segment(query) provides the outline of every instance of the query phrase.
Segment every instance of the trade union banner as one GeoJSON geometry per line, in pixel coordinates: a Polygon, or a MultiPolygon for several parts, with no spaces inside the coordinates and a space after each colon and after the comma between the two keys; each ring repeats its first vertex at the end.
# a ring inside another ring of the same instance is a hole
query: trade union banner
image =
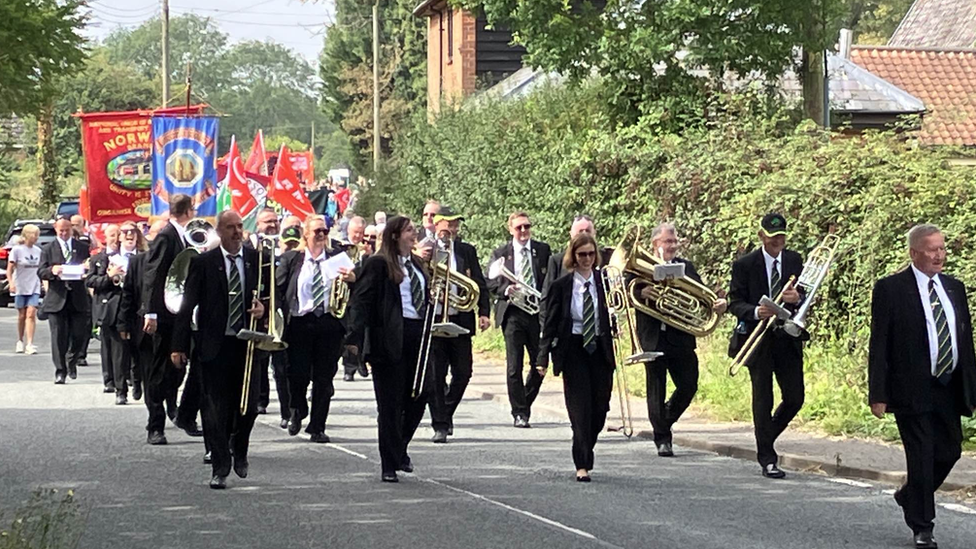
{"type": "Polygon", "coordinates": [[[151,214],[154,218],[168,213],[170,197],[175,194],[186,194],[192,196],[197,217],[215,217],[217,212],[217,181],[216,159],[218,120],[214,117],[155,116],[152,120],[152,140],[153,144],[151,214]]]}

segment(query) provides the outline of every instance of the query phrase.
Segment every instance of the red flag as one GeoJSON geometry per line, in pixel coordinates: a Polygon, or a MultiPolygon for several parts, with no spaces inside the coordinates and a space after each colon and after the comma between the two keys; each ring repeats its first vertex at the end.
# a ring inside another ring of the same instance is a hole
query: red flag
{"type": "Polygon", "coordinates": [[[279,160],[288,157],[289,152],[286,146],[282,145],[274,171],[271,187],[269,191],[269,198],[294,214],[304,216],[314,215],[316,212],[299,184],[299,180],[290,162],[279,160]]]}
{"type": "Polygon", "coordinates": [[[254,173],[262,175],[268,175],[268,167],[266,157],[262,130],[258,130],[255,136],[248,158],[244,164],[244,168],[246,172],[254,173]]]}
{"type": "Polygon", "coordinates": [[[227,172],[222,184],[222,188],[230,198],[229,203],[225,199],[223,207],[237,211],[243,218],[253,213],[257,206],[257,202],[250,190],[248,181],[245,175],[243,162],[234,137],[232,137],[232,141],[226,164],[227,172]]]}

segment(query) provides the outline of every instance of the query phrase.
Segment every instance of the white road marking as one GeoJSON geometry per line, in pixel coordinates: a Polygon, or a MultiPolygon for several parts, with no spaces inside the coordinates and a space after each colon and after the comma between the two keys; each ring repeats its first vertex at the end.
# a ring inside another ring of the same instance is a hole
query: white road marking
{"type": "Polygon", "coordinates": [[[829,477],[825,479],[829,482],[862,488],[872,488],[873,485],[866,483],[845,478],[829,477]]]}
{"type": "Polygon", "coordinates": [[[976,515],[976,510],[966,506],[960,504],[948,503],[938,505],[948,510],[954,511],[965,514],[976,515]]]}

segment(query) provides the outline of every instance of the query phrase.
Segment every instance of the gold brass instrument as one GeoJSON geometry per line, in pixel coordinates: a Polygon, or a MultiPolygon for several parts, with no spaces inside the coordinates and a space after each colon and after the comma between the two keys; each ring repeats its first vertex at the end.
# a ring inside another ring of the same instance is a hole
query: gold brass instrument
{"type": "MultiPolygon", "coordinates": [[[[774,325],[777,317],[775,315],[768,318],[761,320],[751,333],[736,355],[729,370],[729,375],[734,376],[742,366],[746,364],[748,360],[759,346],[770,327],[774,325]]],[[[774,303],[777,305],[782,305],[782,297],[784,292],[794,287],[796,280],[796,276],[790,276],[780,293],[775,298],[774,303]]]]}
{"type": "MultiPolygon", "coordinates": [[[[335,318],[340,319],[344,317],[346,313],[351,295],[351,289],[348,283],[342,280],[341,275],[334,278],[330,289],[329,302],[329,308],[330,312],[335,318]]],[[[345,251],[355,265],[362,258],[364,244],[349,244],[345,251]]]]}
{"type": "Polygon", "coordinates": [[[803,291],[803,302],[790,319],[785,322],[783,328],[791,337],[800,337],[804,332],[806,325],[806,317],[814,301],[815,296],[827,275],[838,245],[840,241],[840,237],[834,234],[828,234],[819,246],[814,249],[807,258],[797,283],[797,287],[803,291]]]}
{"type": "Polygon", "coordinates": [[[640,228],[635,226],[627,231],[611,257],[609,265],[624,273],[634,274],[634,278],[627,284],[627,293],[633,308],[658,320],[669,326],[699,337],[709,334],[717,327],[719,316],[712,310],[718,297],[713,291],[688,276],[674,280],[655,280],[654,271],[656,266],[665,264],[662,258],[656,256],[644,249],[640,244],[640,228]],[[652,299],[645,299],[642,294],[644,288],[652,288],[653,294],[652,299]]]}
{"type": "Polygon", "coordinates": [[[212,224],[203,218],[194,218],[187,223],[184,233],[187,247],[175,257],[168,271],[164,285],[164,303],[167,309],[174,314],[178,314],[183,298],[185,284],[191,259],[195,256],[214,248],[220,241],[212,224]]]}
{"type": "Polygon", "coordinates": [[[508,295],[508,299],[511,304],[521,309],[531,315],[539,314],[542,294],[535,288],[527,284],[523,281],[504,265],[505,257],[500,257],[489,266],[488,277],[492,279],[496,278],[500,276],[508,280],[512,289],[508,295]]]}

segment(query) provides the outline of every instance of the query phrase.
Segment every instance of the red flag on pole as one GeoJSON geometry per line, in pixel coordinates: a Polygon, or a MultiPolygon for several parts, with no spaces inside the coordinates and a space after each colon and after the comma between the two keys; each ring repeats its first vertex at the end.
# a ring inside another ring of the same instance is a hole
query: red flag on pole
{"type": "Polygon", "coordinates": [[[278,203],[295,215],[308,216],[315,214],[315,210],[300,186],[298,177],[290,162],[279,160],[288,158],[289,151],[283,144],[278,155],[279,161],[276,163],[268,198],[278,203]]]}
{"type": "Polygon", "coordinates": [[[264,175],[268,175],[268,168],[263,136],[263,131],[259,129],[255,136],[249,155],[244,165],[244,171],[264,175]]]}
{"type": "Polygon", "coordinates": [[[244,218],[254,213],[257,206],[257,202],[250,190],[248,182],[244,172],[244,165],[234,137],[232,137],[232,141],[226,164],[227,171],[221,187],[222,193],[218,200],[218,210],[231,209],[237,212],[244,218]]]}

